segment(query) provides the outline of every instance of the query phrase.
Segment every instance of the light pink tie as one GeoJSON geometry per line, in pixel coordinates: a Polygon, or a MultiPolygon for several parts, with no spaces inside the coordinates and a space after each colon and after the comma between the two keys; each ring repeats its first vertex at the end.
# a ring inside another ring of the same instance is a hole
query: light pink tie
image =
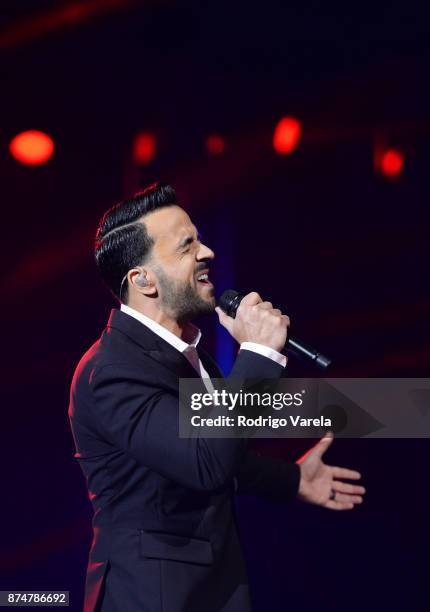
{"type": "Polygon", "coordinates": [[[201,375],[200,366],[200,362],[198,353],[196,347],[192,345],[189,345],[183,352],[184,355],[199,375],[200,376],[201,375]]]}

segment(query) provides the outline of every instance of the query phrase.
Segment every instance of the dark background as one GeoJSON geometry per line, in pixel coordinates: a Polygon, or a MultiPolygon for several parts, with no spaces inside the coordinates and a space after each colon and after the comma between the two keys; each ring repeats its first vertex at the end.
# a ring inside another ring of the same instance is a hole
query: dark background
{"type": "MultiPolygon", "coordinates": [[[[2,406],[1,589],[70,589],[72,610],[80,611],[91,530],[91,510],[82,473],[73,458],[74,449],[67,418],[68,388],[76,361],[101,332],[114,301],[100,282],[92,258],[93,239],[99,216],[112,204],[158,178],[171,182],[217,256],[214,273],[218,293],[229,286],[257,291],[290,313],[293,331],[334,357],[333,376],[426,377],[429,371],[428,312],[430,86],[429,8],[419,2],[293,3],[90,1],[86,2],[22,1],[0,4],[0,77],[1,280],[3,313],[2,406]],[[31,167],[18,164],[9,153],[10,138],[26,129],[43,129],[55,139],[56,154],[45,166],[31,167]],[[298,148],[289,157],[275,154],[271,140],[276,122],[285,114],[300,118],[304,130],[298,148]],[[374,171],[375,144],[400,147],[406,164],[398,180],[389,180],[374,171]],[[138,130],[151,130],[157,138],[157,156],[149,166],[135,167],[131,154],[133,139],[138,130]],[[209,156],[204,145],[208,133],[222,133],[227,146],[221,156],[209,156]]],[[[237,503],[257,611],[311,610],[330,611],[430,611],[428,592],[429,543],[428,440],[335,440],[325,457],[328,463],[360,469],[367,492],[365,503],[351,512],[335,513],[295,501],[285,508],[245,497],[237,503]]],[[[229,353],[214,317],[201,322],[208,348],[227,365],[229,353]]],[[[261,451],[295,460],[311,444],[305,442],[264,442],[261,451]]],[[[291,357],[289,374],[310,376],[314,372],[291,357]]]]}

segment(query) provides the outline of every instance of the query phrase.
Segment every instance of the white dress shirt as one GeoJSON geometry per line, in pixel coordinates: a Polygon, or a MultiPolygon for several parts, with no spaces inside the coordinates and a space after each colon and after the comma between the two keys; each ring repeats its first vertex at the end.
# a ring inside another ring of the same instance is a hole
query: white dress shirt
{"type": "MultiPolygon", "coordinates": [[[[184,355],[202,379],[208,392],[212,393],[214,389],[209,376],[200,359],[196,348],[202,334],[200,330],[191,323],[187,324],[185,331],[184,339],[180,338],[166,328],[140,312],[124,304],[121,304],[121,311],[133,317],[142,323],[184,355]]],[[[286,357],[280,353],[268,347],[257,343],[249,342],[243,342],[240,346],[240,350],[250,350],[271,359],[285,367],[286,363],[286,357]]]]}

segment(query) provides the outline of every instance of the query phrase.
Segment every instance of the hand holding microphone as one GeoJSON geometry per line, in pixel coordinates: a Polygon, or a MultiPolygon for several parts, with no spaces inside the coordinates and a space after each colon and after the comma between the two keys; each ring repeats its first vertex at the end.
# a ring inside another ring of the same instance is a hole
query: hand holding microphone
{"type": "Polygon", "coordinates": [[[311,361],[321,368],[325,369],[332,363],[329,358],[291,335],[287,340],[288,327],[290,322],[288,316],[283,314],[279,309],[274,309],[270,302],[264,302],[257,292],[252,292],[244,296],[231,289],[223,292],[218,301],[218,305],[216,309],[220,322],[235,339],[240,343],[247,341],[262,344],[280,352],[286,347],[295,353],[311,361]]]}
{"type": "Polygon", "coordinates": [[[279,309],[275,309],[270,302],[263,301],[259,294],[255,292],[251,292],[242,298],[238,304],[234,319],[223,311],[222,306],[217,306],[216,311],[219,317],[220,322],[235,339],[240,344],[244,342],[252,342],[264,345],[279,352],[283,349],[286,343],[288,327],[290,322],[288,316],[283,314],[279,309]]]}

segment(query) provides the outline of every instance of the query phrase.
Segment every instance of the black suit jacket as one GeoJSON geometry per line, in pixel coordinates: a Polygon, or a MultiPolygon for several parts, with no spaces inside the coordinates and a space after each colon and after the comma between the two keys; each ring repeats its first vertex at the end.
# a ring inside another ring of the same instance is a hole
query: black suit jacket
{"type": "MultiPolygon", "coordinates": [[[[84,611],[169,612],[243,612],[250,610],[247,578],[234,517],[233,498],[236,483],[237,493],[248,493],[285,501],[296,496],[299,483],[299,467],[294,464],[255,456],[248,451],[246,439],[179,439],[178,434],[178,385],[180,377],[199,377],[184,356],[143,324],[119,310],[113,310],[103,335],[83,356],[76,369],[71,388],[69,416],[78,459],[87,480],[89,495],[94,508],[93,527],[94,537],[89,557],[84,611]]],[[[283,368],[272,360],[250,351],[241,350],[229,375],[239,378],[279,378],[283,368]]],[[[211,378],[222,376],[215,362],[199,347],[200,357],[211,378]]]]}

